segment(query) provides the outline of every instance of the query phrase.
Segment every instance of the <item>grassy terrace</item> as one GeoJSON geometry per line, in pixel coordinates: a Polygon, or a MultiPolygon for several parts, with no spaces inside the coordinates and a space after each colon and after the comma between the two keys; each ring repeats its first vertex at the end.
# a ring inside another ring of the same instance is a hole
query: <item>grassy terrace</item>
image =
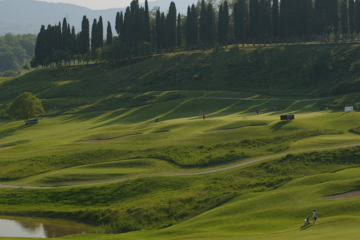
{"type": "Polygon", "coordinates": [[[158,56],[143,62],[118,68],[103,68],[99,66],[38,70],[16,79],[0,79],[0,111],[22,91],[31,91],[42,99],[47,115],[40,118],[39,124],[25,127],[22,121],[9,122],[6,118],[0,118],[0,184],[18,186],[14,188],[0,187],[0,214],[24,215],[76,219],[99,225],[98,231],[102,233],[118,233],[122,235],[91,235],[71,236],[66,239],[266,239],[337,239],[341,236],[347,239],[356,239],[360,213],[358,198],[326,200],[321,197],[359,189],[360,169],[359,112],[343,113],[343,107],[350,104],[357,106],[360,94],[347,92],[342,95],[332,95],[337,91],[356,87],[357,81],[356,61],[352,54],[358,51],[358,45],[320,46],[310,59],[318,59],[325,53],[333,56],[328,75],[319,72],[319,83],[300,74],[309,74],[300,61],[309,61],[309,53],[314,51],[314,46],[294,46],[241,50],[236,58],[234,49],[219,55],[231,57],[233,61],[220,59],[218,64],[222,69],[212,66],[215,53],[203,52],[158,56]],[[319,223],[301,229],[303,221],[315,207],[319,213],[319,223]],[[297,59],[286,65],[270,65],[296,53],[297,59]],[[280,121],[280,114],[295,113],[295,121],[280,121]],[[260,159],[264,160],[220,171],[213,171],[260,159]],[[254,60],[248,65],[240,64],[245,58],[254,60]],[[199,118],[200,110],[206,114],[206,120],[199,118]],[[251,70],[257,63],[260,71],[251,70]],[[330,110],[319,110],[328,104],[330,110]],[[269,111],[273,105],[277,111],[269,111]],[[266,69],[262,64],[270,64],[266,69]],[[231,65],[236,60],[236,67],[231,65]],[[293,71],[299,74],[288,74],[293,71]]]}

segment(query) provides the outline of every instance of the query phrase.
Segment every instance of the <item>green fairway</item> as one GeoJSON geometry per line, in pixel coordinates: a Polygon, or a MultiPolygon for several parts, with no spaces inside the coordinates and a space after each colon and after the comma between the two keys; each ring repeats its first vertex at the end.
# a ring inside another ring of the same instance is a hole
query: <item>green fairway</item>
{"type": "MultiPolygon", "coordinates": [[[[41,118],[40,123],[32,126],[24,126],[22,122],[2,122],[0,144],[2,155],[3,177],[9,184],[51,186],[74,185],[132,178],[140,176],[178,172],[197,172],[199,167],[213,169],[220,165],[226,166],[259,156],[316,149],[320,148],[360,143],[356,134],[348,132],[349,129],[358,127],[357,120],[359,116],[357,112],[348,113],[328,111],[319,111],[319,100],[283,99],[271,100],[265,96],[258,96],[249,98],[249,94],[238,94],[227,99],[216,99],[221,95],[228,96],[228,92],[179,92],[179,94],[190,97],[145,105],[139,107],[114,109],[110,111],[98,111],[86,113],[77,113],[41,118]],[[143,165],[135,165],[130,169],[114,168],[110,165],[90,170],[93,163],[124,161],[141,158],[150,163],[143,165]],[[295,121],[280,121],[280,114],[295,113],[295,121]],[[145,159],[157,159],[171,163],[167,168],[161,161],[152,162],[157,166],[151,166],[151,161],[145,159]],[[198,116],[200,111],[204,112],[208,118],[204,120],[198,116]],[[259,116],[254,112],[257,107],[260,111],[259,116]],[[271,106],[276,106],[276,111],[270,111],[271,106]],[[32,161],[41,161],[35,166],[32,161]],[[160,122],[154,122],[157,117],[160,122]],[[80,168],[73,168],[77,166],[85,166],[80,168]],[[193,167],[184,169],[180,167],[193,167]]],[[[168,93],[156,93],[163,96],[168,93]]]]}
{"type": "Polygon", "coordinates": [[[235,239],[357,239],[360,220],[359,197],[327,201],[321,197],[360,190],[360,114],[357,110],[360,105],[360,96],[357,92],[358,73],[351,67],[357,63],[358,44],[341,44],[332,46],[283,46],[248,49],[228,48],[221,57],[209,51],[166,54],[122,67],[95,65],[36,70],[17,78],[0,78],[0,214],[72,219],[98,225],[93,234],[69,236],[62,239],[97,239],[101,240],[120,239],[235,239]],[[23,120],[11,121],[5,116],[6,106],[24,91],[32,92],[41,99],[46,112],[35,125],[25,125],[23,120]],[[332,60],[315,79],[316,56],[322,51],[331,52],[332,60]],[[302,225],[313,209],[319,212],[318,222],[307,227],[302,225]],[[295,117],[294,121],[280,120],[280,116],[292,113],[295,117]],[[344,106],[354,106],[356,111],[344,112],[344,106]],[[219,58],[224,62],[214,63],[219,58]]]}

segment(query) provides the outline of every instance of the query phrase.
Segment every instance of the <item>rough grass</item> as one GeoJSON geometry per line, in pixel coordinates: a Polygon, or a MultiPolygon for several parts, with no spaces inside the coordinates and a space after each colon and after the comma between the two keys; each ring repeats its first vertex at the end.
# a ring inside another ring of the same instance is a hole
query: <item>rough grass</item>
{"type": "MultiPolygon", "coordinates": [[[[94,223],[103,223],[102,232],[125,232],[133,230],[167,228],[157,232],[153,231],[134,233],[129,236],[139,237],[148,237],[158,239],[187,238],[194,234],[202,238],[218,236],[228,235],[232,237],[287,232],[294,232],[300,230],[304,218],[315,208],[319,211],[319,225],[339,221],[341,225],[346,219],[350,219],[360,214],[356,198],[335,201],[321,200],[320,197],[349,191],[359,188],[359,168],[338,171],[345,168],[360,167],[360,159],[357,155],[359,148],[332,150],[325,153],[315,152],[307,154],[293,155],[245,168],[231,170],[225,173],[218,173],[207,176],[159,177],[139,179],[113,184],[99,186],[56,189],[1,189],[0,206],[6,206],[0,213],[5,214],[22,214],[55,217],[70,217],[94,223]]],[[[126,235],[120,235],[126,239],[126,235]]]]}
{"type": "MultiPolygon", "coordinates": [[[[359,49],[359,44],[337,44],[317,45],[304,45],[278,46],[248,49],[244,50],[231,47],[228,51],[215,53],[204,51],[200,51],[157,56],[142,62],[127,66],[114,68],[100,65],[37,70],[15,79],[1,83],[0,100],[11,100],[24,91],[30,91],[43,98],[85,97],[106,96],[123,92],[136,92],[182,90],[209,90],[266,92],[275,95],[309,95],[315,95],[344,94],[358,91],[359,63],[357,56],[359,49]]],[[[109,99],[98,106],[111,104],[108,102],[124,101],[119,99],[109,99]]]]}

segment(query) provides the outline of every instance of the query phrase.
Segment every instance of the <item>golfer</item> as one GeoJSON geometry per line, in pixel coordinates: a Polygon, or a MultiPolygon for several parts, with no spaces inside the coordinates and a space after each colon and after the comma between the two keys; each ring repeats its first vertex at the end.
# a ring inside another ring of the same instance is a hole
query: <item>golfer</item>
{"type": "Polygon", "coordinates": [[[313,210],[312,215],[312,216],[314,220],[314,225],[316,222],[317,218],[317,214],[316,210],[313,210]]]}

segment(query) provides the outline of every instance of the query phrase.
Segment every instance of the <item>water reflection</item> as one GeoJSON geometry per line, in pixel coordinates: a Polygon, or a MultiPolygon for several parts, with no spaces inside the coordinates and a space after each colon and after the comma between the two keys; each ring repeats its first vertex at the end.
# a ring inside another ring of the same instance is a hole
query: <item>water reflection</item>
{"type": "Polygon", "coordinates": [[[16,217],[6,216],[0,216],[0,237],[25,237],[48,238],[56,238],[69,235],[82,234],[91,232],[94,228],[94,226],[72,221],[55,219],[35,218],[16,217]]]}

